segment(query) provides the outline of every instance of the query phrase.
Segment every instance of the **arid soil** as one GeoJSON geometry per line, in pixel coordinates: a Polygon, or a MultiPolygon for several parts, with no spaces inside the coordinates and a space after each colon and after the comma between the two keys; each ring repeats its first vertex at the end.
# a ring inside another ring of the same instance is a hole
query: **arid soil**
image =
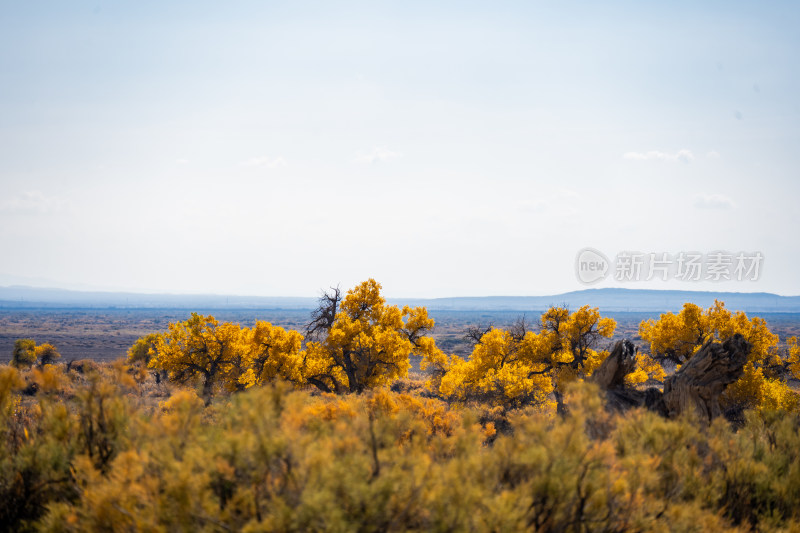
{"type": "MultiPolygon", "coordinates": [[[[57,347],[65,361],[87,358],[98,361],[109,361],[125,356],[127,350],[139,336],[165,330],[170,322],[186,320],[191,312],[184,309],[46,309],[22,308],[18,309],[0,309],[0,362],[6,362],[10,359],[15,339],[32,337],[38,344],[49,342],[57,347]]],[[[527,321],[535,326],[541,311],[532,311],[525,313],[513,311],[436,311],[430,313],[437,323],[433,335],[444,352],[467,356],[471,350],[471,344],[464,338],[469,327],[493,325],[499,327],[508,326],[524,314],[527,321]]],[[[310,310],[263,310],[199,309],[200,314],[211,314],[221,321],[228,321],[251,326],[255,320],[265,320],[286,328],[302,330],[309,319],[310,310]]],[[[640,321],[658,317],[657,313],[616,312],[604,313],[600,314],[616,319],[617,327],[614,336],[607,345],[626,337],[641,346],[638,330],[640,321]]],[[[772,331],[780,335],[782,341],[791,336],[800,336],[800,313],[767,313],[759,315],[766,319],[772,331]]]]}

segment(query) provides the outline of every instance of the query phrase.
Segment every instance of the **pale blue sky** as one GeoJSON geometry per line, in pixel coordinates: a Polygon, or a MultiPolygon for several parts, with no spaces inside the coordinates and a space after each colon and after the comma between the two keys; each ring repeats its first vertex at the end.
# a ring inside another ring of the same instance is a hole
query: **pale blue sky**
{"type": "MultiPolygon", "coordinates": [[[[0,38],[0,282],[167,292],[206,292],[269,295],[314,295],[319,288],[376,277],[390,296],[521,295],[549,294],[583,288],[573,272],[576,253],[588,245],[604,252],[761,251],[764,269],[758,282],[700,283],[677,282],[626,283],[624,287],[754,291],[800,294],[798,231],[800,224],[800,8],[796,2],[672,2],[668,3],[614,2],[212,2],[3,2],[0,38]]],[[[610,279],[595,286],[620,286],[610,279]]]]}

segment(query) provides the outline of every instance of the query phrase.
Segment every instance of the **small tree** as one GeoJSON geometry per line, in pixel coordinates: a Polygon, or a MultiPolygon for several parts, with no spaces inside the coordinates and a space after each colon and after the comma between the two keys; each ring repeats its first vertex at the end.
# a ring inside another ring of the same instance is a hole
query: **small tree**
{"type": "MultiPolygon", "coordinates": [[[[491,328],[481,336],[468,360],[453,356],[438,382],[437,391],[444,396],[462,400],[477,397],[487,397],[513,407],[527,404],[538,405],[545,409],[562,408],[563,387],[567,383],[589,377],[608,355],[607,351],[597,351],[600,340],[612,337],[616,324],[613,319],[601,317],[597,309],[584,306],[574,312],[562,307],[552,307],[541,316],[538,333],[530,330],[524,319],[518,321],[508,330],[491,328]]],[[[433,361],[429,363],[436,368],[442,366],[433,361]]]]}
{"type": "Polygon", "coordinates": [[[49,343],[45,343],[35,347],[35,354],[39,361],[39,366],[43,367],[51,364],[61,357],[61,356],[55,346],[49,343]]]}
{"type": "Polygon", "coordinates": [[[169,324],[167,332],[145,336],[139,339],[128,351],[128,361],[137,364],[146,363],[150,369],[166,373],[172,381],[183,383],[196,379],[201,379],[206,402],[210,400],[214,387],[220,385],[230,391],[241,390],[256,385],[262,385],[277,378],[296,383],[303,383],[303,353],[301,349],[303,338],[299,332],[287,330],[264,321],[256,321],[254,328],[241,328],[238,324],[220,323],[212,316],[206,317],[193,313],[191,318],[184,322],[169,324]]]}
{"type": "Polygon", "coordinates": [[[11,365],[17,368],[30,368],[36,361],[37,356],[35,352],[36,346],[35,341],[31,339],[19,339],[14,342],[13,354],[11,362],[11,365]]]}
{"type": "Polygon", "coordinates": [[[128,349],[127,354],[128,363],[132,365],[140,364],[148,367],[151,358],[155,353],[157,342],[159,335],[155,333],[151,333],[141,337],[128,349]]]}
{"type": "Polygon", "coordinates": [[[159,335],[155,345],[155,354],[150,358],[149,366],[154,369],[166,371],[172,381],[183,383],[199,378],[202,382],[203,394],[207,403],[210,401],[215,385],[221,384],[229,388],[236,388],[242,368],[241,328],[237,324],[225,323],[220,324],[213,316],[203,316],[193,312],[191,318],[183,322],[169,324],[168,331],[159,335]]]}
{"type": "MultiPolygon", "coordinates": [[[[155,355],[159,336],[156,332],[141,337],[127,350],[127,362],[130,364],[137,382],[141,383],[147,378],[147,371],[151,358],[155,355]]],[[[151,372],[157,384],[167,377],[167,373],[163,370],[151,369],[151,372]]]]}

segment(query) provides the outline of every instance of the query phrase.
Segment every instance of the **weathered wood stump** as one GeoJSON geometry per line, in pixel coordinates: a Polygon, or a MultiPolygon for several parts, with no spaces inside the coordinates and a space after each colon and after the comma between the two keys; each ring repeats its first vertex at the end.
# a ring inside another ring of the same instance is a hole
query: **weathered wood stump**
{"type": "Polygon", "coordinates": [[[631,408],[644,406],[666,417],[673,418],[690,409],[695,409],[699,416],[708,421],[722,414],[720,397],[727,386],[739,379],[751,349],[750,343],[737,333],[723,343],[708,342],[684,365],[673,375],[666,379],[663,392],[653,387],[643,391],[625,385],[625,376],[635,368],[635,347],[629,340],[619,341],[603,364],[594,372],[590,380],[595,383],[605,392],[609,410],[625,411],[631,408]]]}
{"type": "Polygon", "coordinates": [[[625,376],[632,372],[635,367],[635,361],[636,349],[631,341],[625,339],[616,343],[611,353],[596,371],[592,375],[590,380],[605,390],[616,390],[625,388],[625,376]]]}
{"type": "Polygon", "coordinates": [[[741,377],[752,346],[742,335],[737,334],[723,342],[708,342],[685,364],[673,375],[666,380],[664,385],[663,398],[668,417],[673,418],[693,407],[701,417],[709,421],[723,413],[719,400],[726,387],[741,377]]]}
{"type": "Polygon", "coordinates": [[[608,409],[612,411],[623,412],[635,407],[645,407],[666,416],[666,409],[663,403],[661,391],[655,388],[650,388],[643,391],[626,385],[625,377],[635,369],[636,360],[636,349],[632,342],[626,339],[616,343],[610,354],[597,370],[592,375],[588,380],[598,385],[605,392],[608,409]]]}

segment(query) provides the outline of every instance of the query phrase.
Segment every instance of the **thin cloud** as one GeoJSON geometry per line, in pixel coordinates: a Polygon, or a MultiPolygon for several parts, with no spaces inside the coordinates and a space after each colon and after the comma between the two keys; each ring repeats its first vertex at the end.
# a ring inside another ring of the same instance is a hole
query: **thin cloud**
{"type": "Polygon", "coordinates": [[[649,160],[672,161],[680,161],[687,164],[695,159],[694,154],[689,149],[682,149],[673,154],[659,151],[637,152],[628,152],[622,155],[624,159],[633,160],[649,160]]]}
{"type": "Polygon", "coordinates": [[[67,205],[66,201],[57,197],[44,195],[41,191],[26,191],[0,202],[0,212],[14,214],[46,214],[58,212],[64,209],[67,205]]]}
{"type": "Polygon", "coordinates": [[[373,164],[377,162],[390,160],[402,157],[402,153],[392,151],[384,147],[374,147],[370,153],[360,153],[356,155],[355,160],[356,162],[373,164]]]}
{"type": "Polygon", "coordinates": [[[241,162],[240,165],[244,167],[255,168],[275,168],[287,166],[287,162],[284,158],[280,156],[273,158],[264,156],[260,157],[254,157],[241,162]]]}
{"type": "Polygon", "coordinates": [[[699,195],[695,197],[694,204],[695,207],[703,209],[722,209],[724,210],[736,208],[736,203],[730,197],[720,194],[709,194],[707,195],[699,195]]]}
{"type": "Polygon", "coordinates": [[[712,159],[719,159],[721,156],[721,154],[714,150],[710,151],[706,154],[706,156],[707,158],[712,159]]]}

